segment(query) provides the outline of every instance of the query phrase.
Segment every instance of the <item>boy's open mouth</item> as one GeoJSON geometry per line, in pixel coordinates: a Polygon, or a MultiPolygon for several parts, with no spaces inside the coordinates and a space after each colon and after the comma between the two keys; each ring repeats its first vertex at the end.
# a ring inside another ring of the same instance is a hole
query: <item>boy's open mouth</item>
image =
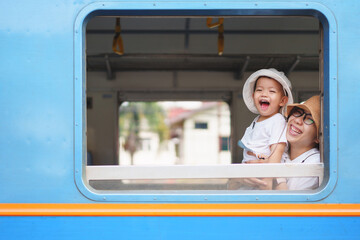
{"type": "Polygon", "coordinates": [[[260,100],[260,105],[261,109],[265,111],[269,106],[270,105],[269,101],[265,100],[260,100]]]}

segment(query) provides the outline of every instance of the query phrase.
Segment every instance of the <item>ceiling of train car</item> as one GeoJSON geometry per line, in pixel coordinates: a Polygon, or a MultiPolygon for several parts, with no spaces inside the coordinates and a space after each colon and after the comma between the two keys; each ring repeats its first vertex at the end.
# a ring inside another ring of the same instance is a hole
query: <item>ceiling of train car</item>
{"type": "MultiPolygon", "coordinates": [[[[206,24],[206,18],[188,18],[180,17],[176,18],[152,17],[122,17],[120,23],[124,49],[124,55],[118,55],[113,52],[112,45],[115,32],[115,25],[116,17],[97,17],[90,20],[87,26],[86,37],[87,71],[122,71],[165,70],[169,71],[184,70],[233,71],[240,77],[245,70],[252,71],[266,67],[273,67],[288,73],[292,71],[318,71],[319,53],[319,23],[317,19],[310,17],[232,17],[225,18],[223,23],[224,31],[224,51],[222,55],[218,56],[218,28],[208,28],[206,24]]],[[[213,22],[218,20],[213,18],[213,22]]]]}

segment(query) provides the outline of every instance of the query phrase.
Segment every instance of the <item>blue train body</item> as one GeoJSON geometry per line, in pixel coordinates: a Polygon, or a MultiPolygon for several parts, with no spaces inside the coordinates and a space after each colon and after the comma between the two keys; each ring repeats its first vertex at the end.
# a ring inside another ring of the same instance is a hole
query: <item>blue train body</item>
{"type": "MultiPolygon", "coordinates": [[[[6,204],[21,203],[59,204],[138,203],[173,203],[226,204],[230,203],[279,204],[360,204],[360,179],[357,147],[360,143],[358,125],[360,114],[356,108],[360,91],[360,83],[357,79],[357,70],[360,65],[360,38],[359,17],[360,3],[355,0],[342,2],[333,0],[307,1],[284,1],[280,2],[266,1],[121,1],[19,1],[0,2],[0,104],[1,108],[0,141],[1,146],[0,157],[1,162],[0,179],[0,208],[6,208],[6,204]],[[322,23],[324,30],[324,153],[327,181],[320,191],[295,194],[249,194],[242,195],[217,193],[213,194],[202,193],[182,194],[178,192],[125,195],[114,193],[99,194],[88,189],[84,182],[85,136],[85,60],[84,51],[86,23],[94,16],[105,15],[113,16],[118,14],[137,16],[176,16],[237,15],[241,16],[262,15],[277,15],[314,16],[322,23]]],[[[29,216],[25,214],[9,215],[1,214],[0,219],[0,239],[97,239],[101,238],[152,239],[187,239],[191,238],[210,239],[289,239],[360,239],[360,218],[355,216],[272,217],[176,216],[172,217],[160,216],[29,216]]]]}

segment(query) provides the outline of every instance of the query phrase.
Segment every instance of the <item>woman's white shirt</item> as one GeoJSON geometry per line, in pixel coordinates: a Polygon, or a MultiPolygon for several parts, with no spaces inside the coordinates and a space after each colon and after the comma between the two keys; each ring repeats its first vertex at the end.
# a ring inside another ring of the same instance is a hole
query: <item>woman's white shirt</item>
{"type": "MultiPolygon", "coordinates": [[[[319,181],[318,177],[297,177],[293,178],[287,178],[287,185],[289,190],[308,190],[315,189],[320,186],[319,185],[319,181]]],[[[320,153],[318,149],[314,148],[302,154],[296,158],[292,160],[290,158],[287,152],[283,154],[282,162],[285,163],[320,163],[320,153]]]]}

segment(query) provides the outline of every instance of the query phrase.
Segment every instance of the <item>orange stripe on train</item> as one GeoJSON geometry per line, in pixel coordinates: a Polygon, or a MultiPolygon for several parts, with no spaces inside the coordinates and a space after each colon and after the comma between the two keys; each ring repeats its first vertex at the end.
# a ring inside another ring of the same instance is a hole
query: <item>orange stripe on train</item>
{"type": "Polygon", "coordinates": [[[62,204],[54,203],[50,204],[34,203],[28,203],[24,204],[18,203],[12,203],[8,204],[0,204],[0,216],[181,216],[245,216],[312,216],[360,216],[360,204],[96,204],[62,204]]]}

